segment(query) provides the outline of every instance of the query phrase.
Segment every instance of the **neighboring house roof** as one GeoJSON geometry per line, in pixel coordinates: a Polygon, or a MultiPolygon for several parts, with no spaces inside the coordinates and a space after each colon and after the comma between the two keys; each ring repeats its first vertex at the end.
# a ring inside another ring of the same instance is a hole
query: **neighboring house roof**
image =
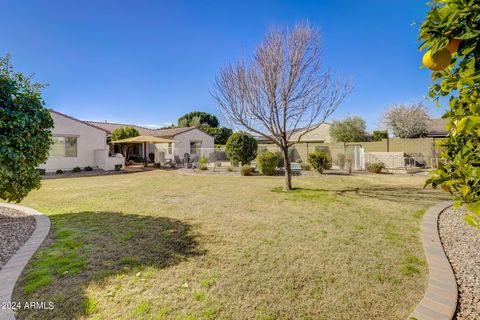
{"type": "Polygon", "coordinates": [[[427,127],[427,137],[445,137],[449,134],[446,128],[447,123],[447,119],[439,118],[437,119],[431,119],[427,127]]]}
{"type": "Polygon", "coordinates": [[[143,127],[135,125],[127,124],[111,123],[107,122],[87,121],[83,121],[97,127],[101,128],[109,133],[110,133],[116,129],[123,127],[133,127],[139,131],[140,135],[153,135],[157,131],[156,130],[143,127]]]}
{"type": "MultiPolygon", "coordinates": [[[[323,142],[327,143],[331,142],[331,138],[329,132],[331,124],[327,123],[322,123],[316,128],[303,135],[300,139],[300,142],[323,142]]],[[[307,129],[303,128],[295,131],[290,137],[290,141],[294,142],[298,140],[298,137],[307,129]]]]}
{"type": "MultiPolygon", "coordinates": [[[[329,132],[331,124],[329,123],[322,123],[316,128],[303,135],[300,140],[300,142],[314,142],[327,143],[331,142],[331,138],[329,132]]],[[[297,142],[298,138],[307,128],[299,128],[299,129],[294,130],[289,140],[291,142],[297,142]]],[[[257,135],[253,135],[257,142],[263,144],[274,143],[268,139],[263,136],[257,135]]],[[[290,134],[292,131],[287,131],[287,134],[290,134]]]]}
{"type": "Polygon", "coordinates": [[[103,128],[96,126],[85,121],[80,120],[62,113],[59,112],[52,109],[49,109],[50,112],[64,117],[74,121],[79,122],[94,128],[100,130],[104,131],[108,133],[110,132],[108,131],[103,128]]]}
{"type": "Polygon", "coordinates": [[[173,137],[177,135],[194,129],[199,129],[195,127],[181,127],[183,128],[179,128],[161,129],[157,129],[156,132],[155,136],[162,137],[173,137]]]}
{"type": "Polygon", "coordinates": [[[165,129],[152,129],[136,125],[104,122],[89,121],[85,121],[85,122],[103,129],[110,133],[116,129],[123,127],[133,127],[137,129],[141,135],[145,135],[159,137],[173,137],[177,135],[197,128],[193,127],[188,127],[165,129]]]}

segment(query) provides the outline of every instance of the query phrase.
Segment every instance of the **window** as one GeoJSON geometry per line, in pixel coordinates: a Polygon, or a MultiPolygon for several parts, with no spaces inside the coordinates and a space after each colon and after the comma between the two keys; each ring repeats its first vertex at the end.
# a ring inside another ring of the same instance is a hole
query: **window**
{"type": "Polygon", "coordinates": [[[202,141],[190,141],[190,154],[196,154],[200,153],[200,152],[202,145],[202,141]]]}
{"type": "Polygon", "coordinates": [[[50,154],[51,156],[66,157],[77,157],[77,138],[75,137],[60,137],[56,136],[58,137],[53,137],[53,143],[51,147],[50,154]]]}
{"type": "Polygon", "coordinates": [[[168,155],[171,155],[172,153],[172,144],[170,141],[168,144],[168,155]]]}

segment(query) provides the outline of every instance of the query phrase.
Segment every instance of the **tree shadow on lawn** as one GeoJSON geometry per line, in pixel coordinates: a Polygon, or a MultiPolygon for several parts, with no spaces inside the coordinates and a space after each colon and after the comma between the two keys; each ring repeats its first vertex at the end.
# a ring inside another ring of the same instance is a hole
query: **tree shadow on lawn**
{"type": "Polygon", "coordinates": [[[149,267],[164,268],[180,263],[190,257],[205,254],[198,246],[191,231],[191,226],[179,220],[163,217],[156,217],[114,212],[81,212],[50,216],[52,223],[52,230],[49,237],[22,275],[15,288],[14,301],[52,301],[56,304],[54,310],[19,310],[18,319],[72,319],[94,312],[97,303],[86,298],[84,288],[92,283],[101,285],[105,278],[117,275],[135,275],[149,267]]]}
{"type": "MultiPolygon", "coordinates": [[[[328,195],[335,195],[353,197],[364,197],[381,200],[394,201],[407,201],[409,200],[419,202],[423,204],[429,204],[435,202],[448,200],[449,196],[445,193],[441,192],[437,190],[402,186],[394,186],[375,185],[371,186],[332,189],[324,188],[294,188],[291,192],[293,198],[299,198],[315,200],[324,198],[328,195]]],[[[274,192],[284,192],[280,186],[271,190],[274,192]]]]}

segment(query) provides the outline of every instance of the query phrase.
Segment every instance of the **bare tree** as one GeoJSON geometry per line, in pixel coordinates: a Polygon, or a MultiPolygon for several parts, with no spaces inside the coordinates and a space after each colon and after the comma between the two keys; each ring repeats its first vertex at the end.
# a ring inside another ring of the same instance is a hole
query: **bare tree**
{"type": "Polygon", "coordinates": [[[385,127],[392,132],[394,136],[401,138],[415,138],[424,136],[431,121],[431,118],[426,108],[421,103],[409,105],[403,104],[392,105],[385,113],[382,121],[385,127]]]}
{"type": "Polygon", "coordinates": [[[337,108],[351,90],[349,81],[333,80],[329,71],[322,70],[322,54],[319,31],[308,24],[296,24],[291,30],[273,29],[267,33],[263,41],[256,49],[252,59],[228,64],[217,75],[212,93],[222,116],[231,126],[243,128],[260,135],[278,145],[285,159],[285,191],[291,190],[291,168],[289,154],[289,148],[306,134],[320,126],[337,108]],[[300,131],[296,141],[291,141],[292,134],[300,131]]]}

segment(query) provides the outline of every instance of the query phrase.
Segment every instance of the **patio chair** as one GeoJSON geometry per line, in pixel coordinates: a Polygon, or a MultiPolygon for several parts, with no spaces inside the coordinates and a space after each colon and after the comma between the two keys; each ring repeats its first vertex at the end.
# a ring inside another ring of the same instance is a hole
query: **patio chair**
{"type": "Polygon", "coordinates": [[[174,160],[175,166],[178,166],[182,164],[182,162],[179,156],[178,155],[174,155],[174,160]]]}

